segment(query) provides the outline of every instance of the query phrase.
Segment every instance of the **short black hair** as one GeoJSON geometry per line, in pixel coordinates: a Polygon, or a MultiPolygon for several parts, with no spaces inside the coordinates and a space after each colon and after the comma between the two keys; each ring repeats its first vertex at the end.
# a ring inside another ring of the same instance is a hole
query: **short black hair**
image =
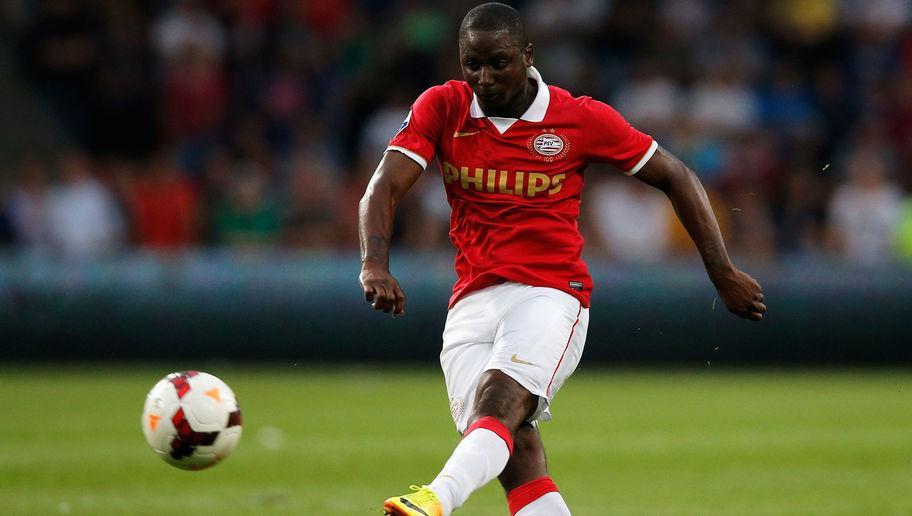
{"type": "Polygon", "coordinates": [[[460,41],[470,31],[507,31],[521,48],[525,48],[528,43],[524,26],[517,10],[507,5],[496,2],[490,2],[478,6],[470,10],[465,16],[460,26],[459,33],[460,41]]]}

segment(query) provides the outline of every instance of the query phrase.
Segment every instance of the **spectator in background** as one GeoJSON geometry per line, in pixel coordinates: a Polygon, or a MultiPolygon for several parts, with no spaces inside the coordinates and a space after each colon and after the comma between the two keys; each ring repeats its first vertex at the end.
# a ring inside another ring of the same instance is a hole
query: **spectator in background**
{"type": "Polygon", "coordinates": [[[822,185],[824,172],[816,170],[807,164],[799,165],[786,177],[779,223],[778,246],[785,254],[800,257],[811,257],[818,254],[822,247],[824,222],[826,214],[827,189],[822,185]]]}
{"type": "Polygon", "coordinates": [[[704,34],[712,21],[712,10],[705,0],[661,0],[658,4],[658,17],[662,24],[663,30],[669,32],[671,37],[676,41],[692,41],[704,34]]]}
{"type": "Polygon", "coordinates": [[[339,175],[328,161],[319,154],[299,153],[292,162],[290,168],[283,220],[282,242],[289,247],[325,249],[333,247],[337,244],[337,236],[340,232],[338,226],[338,206],[339,175]]]}
{"type": "Polygon", "coordinates": [[[589,240],[599,251],[619,261],[633,263],[654,263],[666,258],[669,250],[671,226],[674,222],[674,217],[666,197],[659,191],[640,182],[608,177],[604,177],[589,187],[586,202],[590,216],[590,225],[594,239],[589,240]]]}
{"type": "Polygon", "coordinates": [[[29,156],[20,161],[16,175],[16,180],[8,198],[5,215],[8,222],[13,242],[24,250],[33,251],[47,251],[50,246],[50,236],[51,230],[49,225],[48,212],[50,192],[50,183],[45,163],[33,156],[29,156]]]}
{"type": "Polygon", "coordinates": [[[229,95],[229,87],[224,70],[227,42],[226,30],[200,0],[177,0],[170,8],[159,16],[152,29],[152,39],[159,59],[162,81],[160,88],[163,134],[166,143],[175,147],[182,166],[198,171],[206,153],[214,143],[226,113],[229,95]]]}
{"type": "Polygon", "coordinates": [[[527,7],[529,25],[527,30],[533,35],[532,39],[549,42],[546,48],[541,49],[538,56],[545,76],[560,77],[564,87],[571,91],[589,89],[595,77],[591,77],[592,69],[587,62],[588,57],[585,48],[587,40],[592,40],[603,28],[604,20],[614,8],[614,3],[601,0],[532,0],[527,7]]]}
{"type": "Polygon", "coordinates": [[[886,123],[888,135],[893,146],[896,150],[901,169],[899,176],[907,192],[912,192],[912,32],[910,30],[909,47],[910,58],[904,73],[895,78],[892,82],[890,104],[888,109],[886,123]]]}
{"type": "Polygon", "coordinates": [[[100,35],[99,63],[94,83],[88,132],[88,147],[97,155],[129,157],[138,159],[149,155],[157,147],[158,139],[156,86],[152,71],[152,52],[147,40],[145,22],[141,8],[132,1],[110,1],[100,3],[107,20],[100,35]]]}
{"type": "Polygon", "coordinates": [[[845,72],[843,62],[835,57],[819,65],[812,71],[812,76],[807,79],[813,82],[813,87],[815,110],[820,117],[821,124],[818,129],[821,133],[821,143],[817,149],[817,157],[821,162],[829,161],[839,150],[846,137],[850,133],[859,109],[857,99],[853,96],[848,76],[845,72]]]}
{"type": "Polygon", "coordinates": [[[728,143],[731,150],[728,154],[724,173],[717,186],[724,197],[724,204],[718,208],[728,212],[732,230],[732,235],[730,248],[733,253],[751,257],[756,260],[768,261],[775,258],[775,232],[771,209],[772,200],[778,192],[782,174],[781,165],[778,161],[772,138],[764,133],[758,131],[743,133],[728,143]]]}
{"type": "Polygon", "coordinates": [[[145,248],[166,251],[174,251],[197,243],[199,234],[199,216],[200,204],[196,190],[171,158],[164,153],[160,153],[150,160],[142,172],[129,183],[126,194],[126,202],[130,213],[134,236],[138,245],[145,248]]]}
{"type": "Polygon", "coordinates": [[[795,64],[785,61],[774,63],[771,80],[761,90],[759,101],[765,130],[779,132],[789,139],[805,142],[818,140],[817,130],[819,122],[810,90],[806,86],[795,64]]]}
{"type": "Polygon", "coordinates": [[[201,241],[208,245],[216,244],[215,229],[215,212],[216,208],[226,202],[234,164],[229,151],[223,147],[216,147],[206,154],[202,166],[202,173],[200,178],[196,183],[200,185],[200,205],[205,208],[201,214],[201,241]]]}
{"type": "Polygon", "coordinates": [[[12,243],[13,243],[13,237],[11,225],[8,215],[5,211],[0,211],[0,246],[4,247],[12,243]]]}
{"type": "Polygon", "coordinates": [[[738,66],[730,62],[713,65],[694,87],[688,102],[689,114],[701,133],[716,135],[731,133],[737,134],[747,130],[756,125],[758,110],[758,101],[738,66]]]}
{"type": "Polygon", "coordinates": [[[880,264],[889,261],[893,255],[893,239],[901,212],[902,195],[899,187],[888,178],[888,165],[885,149],[868,143],[853,150],[846,162],[846,180],[837,186],[829,206],[829,229],[831,245],[845,260],[868,266],[880,264]]]}
{"type": "Polygon", "coordinates": [[[759,188],[753,192],[748,186],[734,190],[727,198],[728,201],[723,209],[727,208],[730,214],[729,220],[732,228],[732,243],[730,247],[732,254],[745,257],[755,261],[772,261],[775,257],[775,233],[770,211],[770,201],[759,188]]]}
{"type": "Polygon", "coordinates": [[[205,148],[216,135],[225,114],[227,90],[220,63],[209,54],[194,47],[183,48],[175,55],[166,72],[165,82],[162,91],[166,140],[181,147],[184,154],[189,154],[191,160],[197,160],[205,148]]]}
{"type": "Polygon", "coordinates": [[[255,163],[267,176],[271,177],[277,163],[283,157],[274,153],[269,144],[267,123],[264,116],[258,111],[247,111],[237,116],[230,128],[230,132],[227,136],[229,141],[229,148],[234,156],[235,160],[249,161],[255,163]]]}
{"type": "Polygon", "coordinates": [[[180,58],[188,52],[203,56],[207,59],[219,62],[223,59],[226,47],[226,32],[219,22],[205,7],[201,0],[176,0],[170,9],[162,13],[156,21],[152,30],[153,42],[158,54],[166,63],[180,58]]]}
{"type": "Polygon", "coordinates": [[[23,68],[40,88],[41,92],[54,109],[60,120],[72,137],[80,141],[86,136],[88,123],[88,100],[94,84],[99,55],[99,23],[88,6],[78,0],[44,0],[35,3],[36,15],[27,28],[20,44],[20,55],[23,68]]]}
{"type": "Polygon", "coordinates": [[[387,91],[388,100],[375,110],[364,123],[360,139],[361,145],[358,153],[360,159],[365,161],[376,160],[376,156],[382,156],[388,144],[391,137],[397,133],[410,110],[410,101],[405,95],[406,88],[399,87],[387,91]]]}
{"type": "MultiPolygon", "coordinates": [[[[272,211],[285,227],[272,240],[300,247],[328,240],[317,228],[327,219],[319,210],[330,204],[356,205],[377,158],[423,85],[460,76],[454,45],[442,33],[462,11],[455,0],[433,3],[410,0],[260,0],[242,1],[38,0],[7,2],[4,29],[18,35],[20,63],[31,90],[53,109],[68,141],[130,169],[145,169],[149,154],[160,148],[178,157],[179,169],[198,186],[196,205],[209,207],[200,226],[209,232],[234,197],[237,163],[251,161],[264,175],[261,181],[278,191],[272,211]],[[308,164],[301,174],[298,154],[327,157],[328,163],[308,164]],[[334,200],[318,199],[315,191],[333,183],[334,200]]],[[[827,213],[836,166],[821,174],[825,163],[839,162],[862,121],[882,134],[880,141],[898,161],[892,180],[912,193],[912,2],[905,0],[787,0],[719,2],[708,0],[657,0],[650,2],[583,0],[524,0],[530,31],[552,42],[537,58],[537,65],[566,84],[607,97],[638,126],[644,128],[696,170],[733,232],[726,237],[735,252],[818,254],[838,238],[828,238],[827,213]]],[[[448,246],[431,201],[439,192],[430,191],[407,201],[409,213],[396,222],[396,244],[419,249],[448,246]]],[[[351,247],[357,240],[355,211],[335,211],[335,240],[351,247]]],[[[669,254],[691,249],[689,240],[672,224],[669,254]]],[[[150,197],[151,176],[143,173],[137,186],[126,182],[122,200],[134,186],[150,197]]],[[[12,238],[23,234],[16,211],[5,211],[12,238]]],[[[149,201],[143,211],[148,216],[159,209],[173,217],[175,206],[149,201]]],[[[206,233],[201,241],[218,244],[216,234],[206,233]]],[[[12,205],[14,197],[23,192],[21,183],[13,185],[12,205]]],[[[137,244],[149,236],[136,228],[137,244]]]]}
{"type": "Polygon", "coordinates": [[[446,194],[442,183],[439,179],[440,172],[438,164],[430,164],[428,168],[412,189],[410,195],[403,199],[401,209],[409,215],[402,220],[401,242],[409,248],[424,251],[448,248],[452,245],[449,240],[450,207],[446,199],[446,194]]]}
{"type": "Polygon", "coordinates": [[[125,224],[114,197],[105,185],[94,176],[91,159],[80,151],[70,150],[59,158],[60,183],[54,186],[48,200],[48,221],[50,229],[50,240],[54,249],[67,257],[90,258],[106,254],[120,249],[125,239],[125,224]]]}
{"type": "Polygon", "coordinates": [[[673,126],[679,119],[678,109],[682,106],[682,94],[674,80],[663,72],[656,62],[650,60],[642,62],[635,66],[628,82],[622,85],[615,96],[613,104],[617,106],[618,111],[625,114],[631,122],[657,138],[669,135],[673,126]]]}
{"type": "Polygon", "coordinates": [[[236,248],[256,248],[277,243],[280,227],[280,213],[266,195],[266,172],[254,162],[247,161],[235,165],[228,182],[225,199],[215,207],[213,233],[217,243],[236,248]]]}
{"type": "Polygon", "coordinates": [[[295,123],[300,120],[319,120],[315,114],[306,112],[306,107],[309,103],[308,92],[308,84],[304,75],[291,56],[279,56],[279,61],[270,75],[263,79],[262,89],[259,93],[259,104],[266,117],[267,134],[272,148],[285,157],[290,154],[294,148],[295,132],[295,123]]]}

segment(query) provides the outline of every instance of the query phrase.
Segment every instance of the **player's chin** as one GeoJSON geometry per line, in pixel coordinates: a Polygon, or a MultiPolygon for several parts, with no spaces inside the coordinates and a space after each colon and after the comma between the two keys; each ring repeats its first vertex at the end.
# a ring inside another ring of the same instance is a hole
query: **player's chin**
{"type": "Polygon", "coordinates": [[[504,107],[505,103],[504,101],[505,97],[501,91],[496,93],[476,93],[479,103],[484,111],[495,111],[504,107]]]}

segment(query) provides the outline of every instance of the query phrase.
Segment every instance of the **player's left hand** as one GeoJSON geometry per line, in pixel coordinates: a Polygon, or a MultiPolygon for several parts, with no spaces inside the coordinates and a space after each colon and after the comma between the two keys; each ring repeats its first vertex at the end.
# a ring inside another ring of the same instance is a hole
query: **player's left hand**
{"type": "Polygon", "coordinates": [[[767,308],[764,302],[764,296],[761,285],[752,277],[735,267],[724,273],[713,275],[711,279],[716,287],[720,297],[730,312],[734,313],[740,317],[756,321],[762,320],[767,308]]]}

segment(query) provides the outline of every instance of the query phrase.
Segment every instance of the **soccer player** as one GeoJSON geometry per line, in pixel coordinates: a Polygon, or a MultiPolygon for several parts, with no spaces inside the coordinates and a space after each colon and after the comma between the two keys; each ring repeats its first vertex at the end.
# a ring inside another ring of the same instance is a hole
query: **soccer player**
{"type": "Polygon", "coordinates": [[[580,258],[583,242],[577,226],[584,170],[589,162],[605,162],[665,192],[697,247],[709,276],[728,309],[743,318],[761,320],[766,309],[760,284],[731,263],[707,197],[695,174],[647,135],[633,129],[612,107],[588,97],[574,97],[561,88],[547,85],[533,65],[533,46],[527,40],[518,12],[504,4],[488,3],[469,10],[459,29],[459,56],[465,81],[448,81],[421,94],[383,156],[360,203],[361,284],[367,301],[376,309],[398,316],[405,314],[405,295],[389,270],[389,246],[395,207],[436,155],[452,212],[450,236],[456,251],[455,268],[458,276],[450,301],[440,358],[454,421],[463,437],[435,480],[409,493],[387,499],[383,507],[388,515],[446,516],[465,503],[470,494],[497,476],[506,491],[511,514],[518,516],[557,516],[571,513],[547,472],[544,451],[535,422],[550,419],[549,404],[580,361],[587,328],[592,280],[580,258]]]}

